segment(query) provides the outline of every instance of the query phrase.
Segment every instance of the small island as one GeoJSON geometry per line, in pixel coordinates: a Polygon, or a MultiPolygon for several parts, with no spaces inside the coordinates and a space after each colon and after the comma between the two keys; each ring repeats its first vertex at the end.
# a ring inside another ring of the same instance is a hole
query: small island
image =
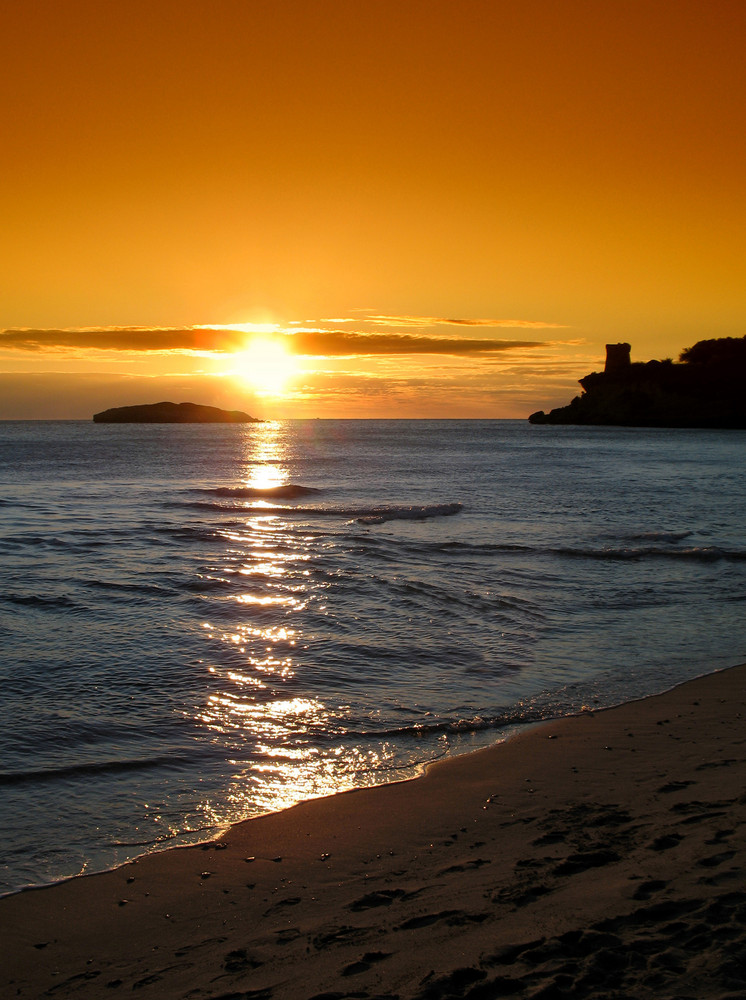
{"type": "Polygon", "coordinates": [[[670,360],[632,363],[628,343],[606,345],[606,363],[603,373],[593,372],[578,381],[585,391],[566,406],[531,414],[528,419],[532,424],[561,424],[738,429],[746,429],[746,337],[702,340],[682,352],[678,364],[670,360]]]}
{"type": "Polygon", "coordinates": [[[188,402],[178,403],[164,401],[158,403],[111,408],[93,415],[93,421],[99,423],[254,423],[262,421],[242,411],[229,411],[215,407],[188,402]]]}

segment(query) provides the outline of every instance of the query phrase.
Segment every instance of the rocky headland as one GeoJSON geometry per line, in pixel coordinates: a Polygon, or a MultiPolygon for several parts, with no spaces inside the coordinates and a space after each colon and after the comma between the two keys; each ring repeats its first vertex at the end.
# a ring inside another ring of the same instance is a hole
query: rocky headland
{"type": "Polygon", "coordinates": [[[242,411],[228,411],[216,407],[186,402],[180,403],[161,402],[157,403],[111,408],[93,415],[93,421],[101,423],[252,423],[261,421],[242,411]]]}
{"type": "Polygon", "coordinates": [[[704,340],[683,351],[677,364],[670,360],[635,363],[631,361],[629,343],[608,345],[604,372],[592,373],[579,380],[584,392],[566,406],[530,414],[529,421],[536,424],[575,424],[664,427],[717,428],[746,428],[746,337],[704,340]]]}

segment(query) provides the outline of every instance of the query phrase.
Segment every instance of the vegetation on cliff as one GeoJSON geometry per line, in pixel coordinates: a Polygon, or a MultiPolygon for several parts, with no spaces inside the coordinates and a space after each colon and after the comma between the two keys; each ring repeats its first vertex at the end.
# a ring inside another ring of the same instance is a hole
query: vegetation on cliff
{"type": "Polygon", "coordinates": [[[628,344],[607,345],[606,367],[602,373],[594,372],[579,380],[584,392],[564,407],[533,413],[528,420],[533,423],[722,428],[746,428],[746,337],[702,340],[682,352],[678,364],[670,360],[631,363],[628,344]]]}

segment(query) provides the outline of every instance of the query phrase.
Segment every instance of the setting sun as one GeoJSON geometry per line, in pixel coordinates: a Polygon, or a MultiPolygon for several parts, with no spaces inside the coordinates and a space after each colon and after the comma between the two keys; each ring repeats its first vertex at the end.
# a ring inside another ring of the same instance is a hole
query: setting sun
{"type": "Polygon", "coordinates": [[[235,355],[234,372],[244,381],[253,387],[260,396],[275,396],[281,394],[296,369],[296,362],[294,357],[280,340],[266,337],[259,337],[252,340],[246,350],[235,355]]]}

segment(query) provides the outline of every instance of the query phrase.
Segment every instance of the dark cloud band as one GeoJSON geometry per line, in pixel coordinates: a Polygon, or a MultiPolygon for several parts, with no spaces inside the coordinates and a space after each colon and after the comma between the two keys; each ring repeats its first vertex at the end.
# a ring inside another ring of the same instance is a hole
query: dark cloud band
{"type": "Polygon", "coordinates": [[[239,330],[220,328],[153,328],[118,327],[112,328],[65,330],[43,330],[13,329],[0,332],[0,349],[35,351],[67,349],[136,352],[201,351],[223,353],[233,353],[246,348],[255,336],[280,340],[290,352],[299,355],[336,357],[406,355],[449,355],[462,356],[485,355],[506,350],[544,346],[544,341],[476,339],[409,334],[365,333],[331,330],[303,330],[290,333],[254,334],[239,330]]]}
{"type": "Polygon", "coordinates": [[[300,332],[293,337],[293,351],[298,354],[332,356],[372,356],[429,354],[434,355],[472,355],[487,354],[517,348],[530,348],[540,346],[542,342],[534,341],[484,339],[471,339],[452,337],[434,337],[425,335],[349,333],[341,331],[300,332]]]}
{"type": "Polygon", "coordinates": [[[103,328],[30,330],[26,329],[13,329],[0,332],[0,348],[35,351],[59,348],[128,351],[133,352],[152,351],[156,352],[198,350],[229,352],[239,350],[246,341],[246,335],[238,331],[194,328],[164,328],[109,327],[103,328]]]}

